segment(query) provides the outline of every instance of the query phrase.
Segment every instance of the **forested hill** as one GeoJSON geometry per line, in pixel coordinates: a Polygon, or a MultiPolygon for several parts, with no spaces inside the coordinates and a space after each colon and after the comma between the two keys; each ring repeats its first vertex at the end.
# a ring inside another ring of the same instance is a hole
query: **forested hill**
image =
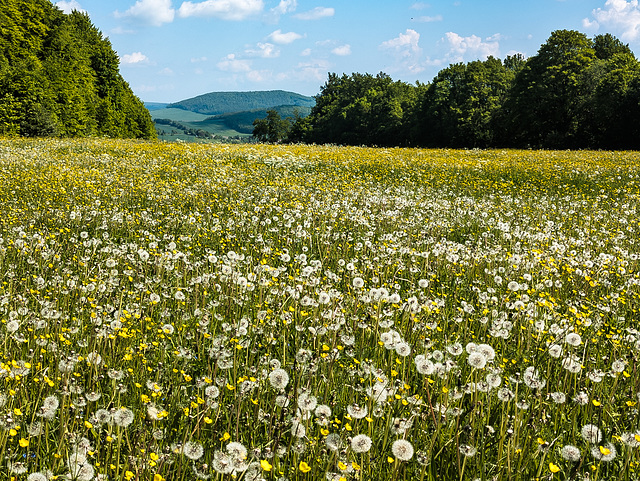
{"type": "Polygon", "coordinates": [[[178,108],[195,112],[207,115],[217,115],[226,113],[247,111],[259,109],[266,109],[278,106],[288,106],[313,107],[315,103],[314,98],[291,92],[279,90],[271,91],[227,92],[213,92],[168,105],[167,108],[178,108]]]}
{"type": "Polygon", "coordinates": [[[0,0],[0,135],[45,136],[102,136],[132,138],[154,138],[156,134],[154,125],[148,111],[119,73],[119,60],[110,43],[92,23],[87,15],[76,12],[66,15],[47,0],[0,0]]]}

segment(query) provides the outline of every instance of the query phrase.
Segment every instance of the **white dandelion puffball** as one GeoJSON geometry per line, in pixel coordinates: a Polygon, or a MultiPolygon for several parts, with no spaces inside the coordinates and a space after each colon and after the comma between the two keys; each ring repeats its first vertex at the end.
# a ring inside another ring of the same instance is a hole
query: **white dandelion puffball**
{"type": "Polygon", "coordinates": [[[182,452],[188,459],[193,460],[197,460],[201,458],[204,454],[204,450],[202,444],[192,441],[187,441],[183,447],[182,452]]]}
{"type": "Polygon", "coordinates": [[[272,386],[276,389],[280,390],[284,390],[287,385],[289,381],[289,377],[286,371],[280,368],[273,370],[269,375],[269,380],[272,386]]]}
{"type": "Polygon", "coordinates": [[[598,444],[602,439],[602,433],[600,429],[596,425],[590,424],[585,424],[581,430],[581,435],[583,439],[587,442],[591,444],[598,444]]]}
{"type": "Polygon", "coordinates": [[[561,455],[564,459],[568,461],[575,462],[579,461],[581,457],[581,453],[579,449],[575,446],[571,445],[565,445],[561,450],[561,455]]]}
{"type": "Polygon", "coordinates": [[[468,360],[469,365],[476,369],[482,369],[486,366],[487,360],[483,354],[479,352],[474,352],[469,355],[468,360]]]}
{"type": "Polygon", "coordinates": [[[392,452],[397,459],[403,461],[408,461],[413,457],[414,451],[413,445],[408,441],[400,439],[393,442],[392,447],[392,452]]]}
{"type": "Polygon", "coordinates": [[[356,453],[364,453],[369,451],[372,445],[372,441],[370,437],[363,434],[359,434],[352,438],[351,442],[351,446],[352,450],[356,453]]]}

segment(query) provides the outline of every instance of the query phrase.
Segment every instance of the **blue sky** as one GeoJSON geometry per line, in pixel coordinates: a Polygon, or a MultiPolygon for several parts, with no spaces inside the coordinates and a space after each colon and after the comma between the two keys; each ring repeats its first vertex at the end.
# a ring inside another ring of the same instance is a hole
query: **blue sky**
{"type": "Polygon", "coordinates": [[[287,90],[315,96],[331,71],[340,74],[385,72],[395,80],[429,82],[442,69],[453,63],[482,59],[492,55],[500,58],[517,53],[532,57],[555,29],[574,29],[592,35],[610,32],[628,44],[636,54],[640,51],[640,7],[637,0],[463,0],[452,1],[376,0],[259,0],[54,0],[57,6],[67,12],[73,9],[87,12],[95,26],[109,39],[120,57],[121,72],[136,94],[144,101],[173,102],[212,91],[287,90]]]}

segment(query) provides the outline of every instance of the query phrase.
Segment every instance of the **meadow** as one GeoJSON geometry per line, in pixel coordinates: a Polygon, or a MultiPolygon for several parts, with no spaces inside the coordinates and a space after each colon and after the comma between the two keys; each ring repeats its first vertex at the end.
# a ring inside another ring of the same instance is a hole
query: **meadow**
{"type": "Polygon", "coordinates": [[[211,145],[103,140],[4,140],[0,140],[0,325],[3,354],[0,369],[0,478],[16,480],[309,480],[637,480],[640,467],[639,283],[640,154],[634,152],[476,151],[352,148],[329,146],[211,145]]]}

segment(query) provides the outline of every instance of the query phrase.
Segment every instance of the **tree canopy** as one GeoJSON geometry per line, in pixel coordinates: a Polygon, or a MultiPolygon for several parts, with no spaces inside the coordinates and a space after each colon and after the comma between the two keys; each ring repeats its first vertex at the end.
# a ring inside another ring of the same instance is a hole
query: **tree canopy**
{"type": "Polygon", "coordinates": [[[288,141],[358,145],[460,147],[625,148],[640,149],[640,64],[628,46],[609,33],[591,38],[575,30],[553,31],[536,55],[526,59],[519,54],[502,60],[492,57],[467,63],[453,64],[440,71],[429,84],[409,84],[393,80],[383,72],[376,75],[355,73],[341,76],[330,73],[308,117],[298,119],[289,130],[288,141]]]}
{"type": "Polygon", "coordinates": [[[119,60],[110,43],[92,23],[87,15],[76,11],[66,15],[47,0],[0,0],[0,134],[31,136],[100,136],[138,138],[154,138],[156,134],[152,119],[143,104],[133,93],[119,72],[119,60]]]}

